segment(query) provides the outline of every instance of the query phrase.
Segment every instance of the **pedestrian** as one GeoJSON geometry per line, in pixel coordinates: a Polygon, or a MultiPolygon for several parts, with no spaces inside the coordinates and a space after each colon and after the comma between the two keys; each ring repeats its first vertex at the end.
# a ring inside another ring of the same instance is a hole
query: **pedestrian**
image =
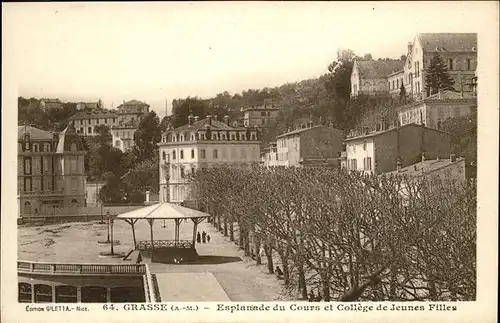
{"type": "Polygon", "coordinates": [[[205,243],[206,243],[206,233],[204,230],[202,233],[202,242],[205,243]]]}
{"type": "Polygon", "coordinates": [[[308,301],[311,302],[315,301],[315,296],[313,291],[311,290],[309,294],[309,298],[308,301]]]}
{"type": "Polygon", "coordinates": [[[210,243],[211,238],[209,234],[207,234],[207,243],[210,243]]]}
{"type": "Polygon", "coordinates": [[[201,236],[199,232],[197,234],[197,239],[196,237],[197,243],[201,243],[201,236]]]}

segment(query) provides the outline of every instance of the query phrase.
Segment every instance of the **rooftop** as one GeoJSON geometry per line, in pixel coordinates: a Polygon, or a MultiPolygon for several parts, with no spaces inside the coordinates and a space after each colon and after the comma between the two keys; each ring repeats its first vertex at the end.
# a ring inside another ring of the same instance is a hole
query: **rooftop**
{"type": "Polygon", "coordinates": [[[44,99],[39,100],[44,102],[47,103],[61,103],[61,101],[57,98],[54,99],[50,98],[42,98],[44,99]]]}
{"type": "Polygon", "coordinates": [[[179,131],[191,130],[192,131],[203,130],[206,128],[205,126],[210,124],[210,128],[212,129],[225,130],[244,130],[244,128],[239,127],[235,127],[228,125],[223,122],[216,120],[213,117],[209,122],[209,118],[206,118],[199,120],[192,123],[191,125],[187,124],[184,125],[171,130],[176,132],[179,131]]]}
{"type": "Polygon", "coordinates": [[[18,126],[18,140],[22,140],[25,133],[28,133],[30,136],[30,140],[52,140],[53,138],[53,133],[51,132],[45,131],[31,126],[25,125],[21,126],[18,126]]]}
{"type": "MultiPolygon", "coordinates": [[[[398,130],[398,127],[394,127],[384,130],[370,132],[366,134],[360,135],[356,135],[349,137],[346,138],[345,141],[349,141],[363,139],[377,136],[398,130]]],[[[411,123],[412,124],[408,124],[400,126],[399,129],[414,128],[423,128],[429,131],[433,131],[448,134],[448,133],[443,131],[427,127],[424,126],[419,124],[411,123]]]]}
{"type": "Polygon", "coordinates": [[[149,106],[148,104],[141,101],[139,101],[134,99],[129,101],[128,101],[121,104],[118,108],[128,106],[149,106]]]}
{"type": "Polygon", "coordinates": [[[450,159],[444,159],[424,160],[426,161],[416,163],[400,169],[400,171],[393,171],[385,174],[403,174],[413,176],[417,176],[423,173],[429,173],[446,167],[455,164],[462,162],[466,162],[464,158],[456,158],[455,162],[450,159]]]}
{"type": "Polygon", "coordinates": [[[355,62],[357,63],[360,74],[363,79],[372,79],[387,78],[391,73],[402,70],[405,63],[401,60],[359,60],[355,62]]]}
{"type": "Polygon", "coordinates": [[[107,110],[96,109],[92,109],[92,110],[79,111],[77,112],[68,119],[70,120],[74,120],[100,118],[115,118],[119,116],[114,112],[107,110]]]}
{"type": "Polygon", "coordinates": [[[455,52],[466,51],[468,52],[473,51],[477,51],[477,33],[421,33],[417,35],[420,39],[421,44],[424,50],[430,52],[438,52],[442,51],[455,52]]]}
{"type": "Polygon", "coordinates": [[[280,138],[288,136],[291,136],[303,133],[313,129],[322,128],[327,128],[334,129],[334,128],[323,126],[325,125],[316,125],[312,126],[309,126],[304,128],[300,128],[295,130],[284,133],[280,135],[276,136],[276,138],[280,138]]]}

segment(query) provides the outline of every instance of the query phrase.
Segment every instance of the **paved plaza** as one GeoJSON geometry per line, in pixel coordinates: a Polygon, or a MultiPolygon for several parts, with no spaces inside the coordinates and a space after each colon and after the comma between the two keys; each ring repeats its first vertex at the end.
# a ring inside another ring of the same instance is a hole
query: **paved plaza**
{"type": "MultiPolygon", "coordinates": [[[[268,274],[266,265],[257,266],[253,260],[243,256],[243,251],[221,234],[210,224],[205,221],[197,226],[200,233],[204,231],[212,237],[210,243],[195,244],[201,261],[193,264],[168,264],[154,263],[150,264],[151,272],[156,274],[159,287],[162,292],[162,300],[194,301],[209,300],[215,301],[227,299],[234,301],[262,301],[287,300],[282,294],[282,281],[278,281],[274,275],[268,274]],[[168,280],[176,280],[175,284],[168,280]]],[[[92,263],[113,263],[122,262],[122,258],[103,258],[99,254],[110,250],[110,245],[101,245],[96,242],[107,239],[106,225],[93,222],[55,224],[37,227],[18,226],[18,254],[19,260],[47,262],[92,263]]],[[[132,231],[130,225],[118,219],[114,226],[114,239],[121,242],[114,247],[115,252],[128,253],[133,247],[132,231]]],[[[161,220],[154,223],[153,232],[155,240],[171,240],[174,236],[174,222],[161,220]]],[[[140,220],[136,223],[136,240],[150,240],[150,227],[146,221],[140,220]]],[[[180,240],[192,240],[193,224],[190,220],[180,224],[180,240]]]]}

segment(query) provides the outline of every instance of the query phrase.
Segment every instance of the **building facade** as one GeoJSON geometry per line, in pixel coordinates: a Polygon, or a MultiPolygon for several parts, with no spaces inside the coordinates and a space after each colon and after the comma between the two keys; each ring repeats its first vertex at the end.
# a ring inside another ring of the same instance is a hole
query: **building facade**
{"type": "Polygon", "coordinates": [[[197,170],[224,165],[230,165],[246,167],[260,166],[260,143],[257,129],[249,127],[244,128],[230,126],[229,117],[224,117],[224,122],[216,121],[210,116],[196,122],[194,117],[190,115],[188,124],[174,129],[167,130],[163,135],[159,144],[160,174],[160,201],[167,201],[173,203],[182,203],[191,199],[189,185],[186,175],[197,170]]]}
{"type": "Polygon", "coordinates": [[[346,144],[346,148],[347,170],[364,172],[364,173],[376,175],[396,170],[398,166],[405,167],[413,164],[421,160],[423,155],[428,159],[442,158],[450,155],[451,147],[451,135],[447,133],[434,129],[415,124],[408,124],[397,128],[385,129],[360,135],[349,137],[345,140],[346,144]]]}
{"type": "Polygon", "coordinates": [[[339,158],[342,148],[342,131],[321,125],[314,126],[311,121],[307,126],[283,134],[276,137],[277,141],[277,166],[302,166],[311,162],[319,160],[326,161],[339,158]]]}
{"type": "Polygon", "coordinates": [[[101,203],[99,197],[100,192],[101,188],[107,183],[104,181],[94,181],[90,182],[86,182],[86,206],[89,207],[96,207],[101,205],[101,203]]]}
{"type": "Polygon", "coordinates": [[[73,122],[77,133],[84,136],[97,136],[98,134],[95,130],[95,126],[104,125],[110,128],[118,124],[118,115],[114,112],[106,110],[89,110],[85,110],[79,111],[69,118],[70,121],[73,122]]]}
{"type": "Polygon", "coordinates": [[[404,125],[412,123],[422,124],[434,129],[441,129],[443,122],[450,118],[472,115],[476,114],[477,108],[477,97],[463,97],[458,93],[450,91],[444,91],[426,98],[420,101],[415,101],[403,106],[396,108],[400,125],[404,125]]]}
{"type": "Polygon", "coordinates": [[[272,107],[274,106],[269,106],[263,105],[265,106],[255,107],[243,109],[244,117],[244,127],[252,126],[265,127],[270,124],[275,122],[279,114],[279,109],[272,107]]]}
{"type": "Polygon", "coordinates": [[[355,60],[351,74],[351,97],[354,97],[360,94],[373,95],[383,95],[389,93],[388,77],[393,73],[400,71],[403,67],[404,62],[400,60],[355,60]]]}
{"type": "Polygon", "coordinates": [[[150,106],[142,101],[132,100],[131,101],[125,102],[117,108],[118,123],[111,127],[112,143],[113,147],[117,148],[124,152],[134,147],[134,134],[138,127],[142,119],[148,115],[150,106]]]}
{"type": "Polygon", "coordinates": [[[270,142],[269,146],[263,149],[262,148],[261,159],[261,166],[266,167],[271,167],[278,166],[277,142],[270,142]]]}
{"type": "Polygon", "coordinates": [[[40,100],[40,108],[44,111],[52,110],[54,109],[59,110],[57,109],[62,109],[62,102],[57,98],[55,99],[45,98],[40,100]]]}
{"type": "Polygon", "coordinates": [[[474,77],[477,64],[477,34],[473,33],[422,33],[415,36],[413,42],[408,44],[408,52],[406,61],[404,67],[405,83],[406,93],[410,95],[413,99],[419,100],[431,95],[431,93],[427,93],[425,80],[426,74],[426,70],[435,54],[439,54],[446,64],[448,71],[454,82],[455,91],[461,93],[465,96],[469,96],[473,94],[472,79],[474,77]]]}
{"type": "Polygon", "coordinates": [[[52,133],[28,126],[18,126],[18,196],[21,215],[49,214],[53,208],[66,207],[77,207],[85,205],[85,185],[86,181],[84,173],[84,157],[86,153],[82,141],[71,124],[61,133],[52,133]]]}
{"type": "Polygon", "coordinates": [[[99,109],[98,104],[98,102],[78,102],[76,105],[76,109],[77,111],[88,110],[94,110],[99,109]]]}

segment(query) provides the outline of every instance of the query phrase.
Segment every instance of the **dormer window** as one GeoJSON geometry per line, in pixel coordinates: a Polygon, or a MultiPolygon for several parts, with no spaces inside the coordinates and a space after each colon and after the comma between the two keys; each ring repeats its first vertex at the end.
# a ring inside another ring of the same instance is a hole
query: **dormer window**
{"type": "Polygon", "coordinates": [[[242,133],[240,133],[240,140],[246,140],[246,134],[242,133]]]}
{"type": "Polygon", "coordinates": [[[184,135],[182,134],[180,134],[179,141],[182,141],[180,142],[184,141],[184,135]]]}
{"type": "Polygon", "coordinates": [[[172,136],[172,142],[177,142],[177,136],[178,135],[174,134],[172,136]]]}
{"type": "Polygon", "coordinates": [[[35,152],[39,152],[39,146],[36,142],[34,145],[33,143],[33,151],[35,152]]]}
{"type": "Polygon", "coordinates": [[[193,141],[197,140],[195,138],[195,134],[191,134],[191,139],[189,140],[193,141]]]}
{"type": "Polygon", "coordinates": [[[235,140],[235,135],[236,134],[232,133],[230,135],[230,140],[235,140]]]}

